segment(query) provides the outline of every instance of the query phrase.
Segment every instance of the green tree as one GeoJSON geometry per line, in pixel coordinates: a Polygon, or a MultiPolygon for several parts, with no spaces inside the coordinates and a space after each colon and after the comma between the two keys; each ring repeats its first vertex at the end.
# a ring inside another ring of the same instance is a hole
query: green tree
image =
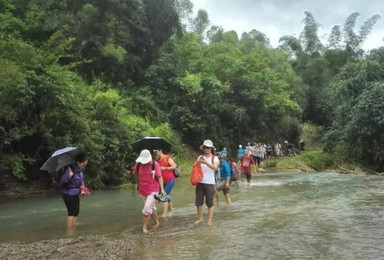
{"type": "Polygon", "coordinates": [[[362,163],[374,166],[376,170],[382,171],[384,168],[384,155],[382,147],[384,140],[382,133],[383,129],[383,100],[384,96],[383,89],[383,74],[384,48],[375,50],[365,59],[358,62],[347,64],[334,79],[331,86],[328,91],[329,95],[329,104],[332,109],[332,126],[327,137],[326,146],[328,150],[343,156],[362,163]]]}

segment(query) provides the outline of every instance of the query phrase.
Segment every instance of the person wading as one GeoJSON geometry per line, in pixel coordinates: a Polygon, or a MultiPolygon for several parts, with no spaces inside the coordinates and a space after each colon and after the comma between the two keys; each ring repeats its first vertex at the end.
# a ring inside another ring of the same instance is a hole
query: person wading
{"type": "MultiPolygon", "coordinates": [[[[170,196],[172,190],[175,184],[175,177],[173,171],[177,166],[173,159],[168,155],[164,154],[161,148],[157,148],[154,152],[158,160],[158,162],[161,168],[161,172],[164,184],[164,189],[166,193],[166,194],[170,196]]],[[[167,201],[163,203],[164,208],[163,213],[161,217],[166,217],[167,215],[168,210],[172,212],[172,203],[171,201],[167,201]]]]}
{"type": "Polygon", "coordinates": [[[141,151],[140,155],[137,159],[134,168],[134,173],[138,175],[139,184],[138,185],[138,193],[144,202],[144,206],[142,210],[143,218],[143,228],[142,226],[143,233],[148,234],[148,223],[150,216],[155,222],[155,227],[159,227],[159,223],[157,215],[157,209],[155,203],[155,196],[159,191],[159,186],[162,195],[166,195],[163,184],[163,179],[161,175],[161,171],[160,166],[155,160],[152,160],[151,152],[146,149],[141,151]]]}
{"type": "Polygon", "coordinates": [[[215,191],[215,171],[218,171],[219,159],[214,154],[215,147],[213,146],[213,142],[210,140],[205,140],[199,148],[203,151],[203,155],[199,156],[196,162],[200,163],[202,169],[203,175],[203,179],[196,185],[195,194],[195,202],[197,209],[198,220],[194,223],[198,224],[203,222],[203,216],[202,207],[205,197],[205,202],[208,208],[208,219],[207,224],[212,226],[213,212],[213,202],[215,191]]]}

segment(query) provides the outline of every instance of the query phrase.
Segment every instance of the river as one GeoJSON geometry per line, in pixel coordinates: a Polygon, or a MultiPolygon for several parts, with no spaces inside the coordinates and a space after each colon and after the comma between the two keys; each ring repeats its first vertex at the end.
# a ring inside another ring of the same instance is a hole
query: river
{"type": "MultiPolygon", "coordinates": [[[[223,194],[220,205],[215,206],[213,227],[206,225],[206,207],[204,206],[205,223],[195,226],[196,212],[194,204],[194,189],[188,182],[188,177],[179,178],[172,197],[175,208],[168,218],[160,218],[161,226],[155,230],[150,226],[150,235],[141,234],[142,219],[141,214],[142,202],[133,190],[107,190],[93,191],[91,195],[81,197],[81,211],[78,220],[78,236],[102,236],[106,234],[113,240],[123,240],[131,237],[139,241],[134,250],[135,259],[333,259],[384,259],[384,202],[384,177],[374,176],[342,175],[334,173],[268,173],[254,176],[250,185],[243,183],[231,186],[232,206],[225,205],[223,194]],[[141,244],[142,237],[151,243],[141,244]]],[[[39,241],[53,241],[66,238],[65,227],[65,209],[60,194],[54,193],[28,199],[20,199],[0,202],[0,244],[12,246],[13,251],[19,246],[27,247],[39,241]]],[[[129,259],[130,252],[118,255],[113,259],[129,259]]],[[[158,204],[159,213],[162,213],[162,204],[158,204]]],[[[28,253],[34,252],[31,248],[28,253]]]]}

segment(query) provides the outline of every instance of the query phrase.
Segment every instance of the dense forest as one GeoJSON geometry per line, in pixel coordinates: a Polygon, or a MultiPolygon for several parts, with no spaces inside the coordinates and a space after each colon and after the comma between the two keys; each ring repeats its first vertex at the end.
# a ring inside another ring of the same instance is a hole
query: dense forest
{"type": "Polygon", "coordinates": [[[384,171],[384,47],[367,52],[362,49],[362,44],[380,17],[376,14],[355,29],[359,13],[350,14],[343,25],[334,25],[326,44],[321,42],[318,32],[319,24],[310,12],[303,13],[303,30],[299,37],[282,34],[278,48],[271,47],[267,35],[255,29],[240,36],[234,31],[225,31],[220,27],[210,24],[208,12],[200,9],[195,17],[192,11],[192,3],[188,0],[0,0],[0,7],[0,174],[0,190],[4,189],[7,179],[14,178],[27,182],[46,177],[39,169],[52,152],[66,146],[76,146],[88,151],[91,159],[87,172],[89,187],[117,185],[123,181],[124,167],[137,156],[132,151],[131,143],[144,136],[162,136],[174,144],[173,154],[182,153],[189,147],[196,149],[203,139],[211,138],[218,147],[233,147],[249,141],[281,142],[287,139],[295,143],[300,139],[303,124],[312,124],[323,131],[324,152],[338,158],[364,164],[376,171],[384,171]]]}

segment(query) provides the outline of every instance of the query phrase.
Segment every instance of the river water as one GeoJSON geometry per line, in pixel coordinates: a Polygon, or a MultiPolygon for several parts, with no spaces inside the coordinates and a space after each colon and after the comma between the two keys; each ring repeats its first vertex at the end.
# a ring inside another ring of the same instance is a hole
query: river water
{"type": "MultiPolygon", "coordinates": [[[[206,225],[206,207],[204,206],[205,223],[195,226],[196,212],[194,204],[194,189],[188,182],[188,177],[179,178],[172,196],[175,209],[168,218],[160,218],[161,226],[155,230],[150,226],[150,237],[157,245],[155,250],[148,250],[145,245],[138,247],[140,259],[334,259],[384,259],[384,177],[375,176],[341,175],[334,173],[271,173],[254,176],[250,185],[243,183],[231,186],[232,206],[226,205],[222,194],[220,205],[215,206],[213,227],[206,225]]],[[[43,240],[53,240],[65,237],[65,209],[60,195],[56,193],[23,200],[0,201],[0,243],[16,241],[27,243],[43,240]]],[[[123,231],[133,234],[140,234],[142,221],[141,213],[142,201],[132,190],[102,190],[81,198],[81,211],[78,220],[78,233],[82,235],[118,234],[123,231]]],[[[158,203],[158,211],[162,212],[162,205],[158,203]]]]}

